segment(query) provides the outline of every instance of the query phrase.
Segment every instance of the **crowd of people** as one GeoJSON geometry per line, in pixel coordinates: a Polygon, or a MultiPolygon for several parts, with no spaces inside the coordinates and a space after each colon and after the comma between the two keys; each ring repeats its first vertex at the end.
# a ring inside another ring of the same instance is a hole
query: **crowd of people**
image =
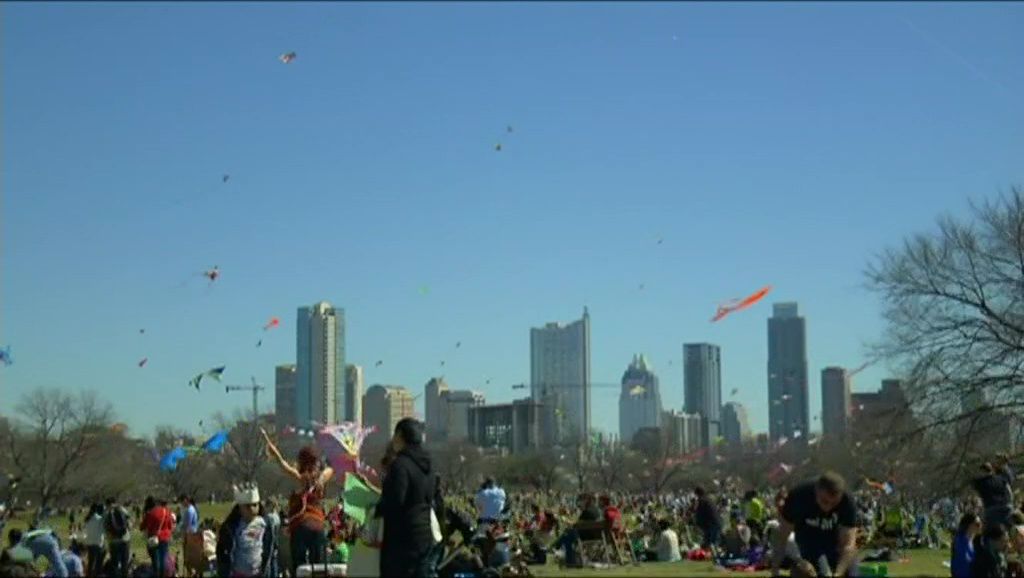
{"type": "Polygon", "coordinates": [[[901,562],[912,549],[950,549],[946,570],[934,572],[957,578],[1024,578],[1024,515],[1014,500],[1012,471],[1005,456],[984,465],[973,483],[973,493],[930,501],[907,499],[893,486],[852,488],[833,471],[782,490],[744,487],[742,481],[730,477],[713,485],[656,495],[537,492],[515,496],[490,477],[472,494],[446,491],[424,445],[423,423],[407,418],[399,422],[382,461],[379,483],[353,472],[375,497],[357,516],[342,501],[329,506],[326,488],[337,477],[312,447],[301,448],[294,463],[285,458],[265,431],[268,454],[295,484],[284,508],[274,499],[263,499],[254,484],[234,487],[234,506],[223,521],[201,520],[193,497],[179,495],[176,512],[166,500],[147,498],[141,507],[120,504],[115,497],[91,506],[83,519],[70,514],[68,543],[38,520],[25,531],[10,529],[0,561],[0,576],[37,576],[35,561],[45,558],[49,575],[60,577],[99,576],[221,576],[237,578],[326,575],[381,577],[452,578],[469,575],[530,575],[532,566],[551,564],[572,567],[654,563],[708,563],[732,570],[765,570],[800,577],[865,575],[865,563],[901,562]],[[148,563],[134,560],[130,549],[134,531],[145,540],[148,563]]]}

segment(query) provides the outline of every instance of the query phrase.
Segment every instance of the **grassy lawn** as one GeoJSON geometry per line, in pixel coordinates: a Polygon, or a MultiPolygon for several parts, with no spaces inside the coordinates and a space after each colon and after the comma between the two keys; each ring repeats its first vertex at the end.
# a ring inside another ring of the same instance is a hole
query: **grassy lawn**
{"type": "MultiPolygon", "coordinates": [[[[693,562],[686,561],[678,563],[645,563],[638,566],[616,567],[600,570],[596,569],[568,570],[559,569],[555,564],[542,567],[531,567],[534,573],[539,577],[555,576],[578,577],[616,577],[621,576],[650,577],[721,577],[730,575],[760,577],[769,576],[770,572],[747,573],[743,572],[733,572],[717,569],[709,562],[693,562]]],[[[942,561],[950,559],[948,550],[914,550],[909,552],[909,562],[905,563],[894,562],[886,563],[889,576],[902,577],[932,576],[939,577],[949,576],[949,570],[942,565],[942,561]]]]}

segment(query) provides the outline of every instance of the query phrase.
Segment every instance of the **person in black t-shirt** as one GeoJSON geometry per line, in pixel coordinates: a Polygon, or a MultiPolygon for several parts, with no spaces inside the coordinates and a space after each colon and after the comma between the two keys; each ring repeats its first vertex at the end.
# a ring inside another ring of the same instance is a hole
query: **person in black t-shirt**
{"type": "Polygon", "coordinates": [[[812,564],[820,576],[845,576],[855,571],[856,546],[856,505],[853,497],[847,493],[844,478],[833,472],[826,472],[815,481],[798,485],[790,491],[782,507],[780,525],[773,544],[772,575],[777,577],[789,536],[795,532],[795,540],[802,558],[812,564]]]}

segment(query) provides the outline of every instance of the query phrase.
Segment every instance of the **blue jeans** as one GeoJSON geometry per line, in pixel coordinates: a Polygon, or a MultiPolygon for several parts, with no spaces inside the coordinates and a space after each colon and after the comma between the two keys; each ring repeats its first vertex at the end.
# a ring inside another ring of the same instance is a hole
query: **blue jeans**
{"type": "Polygon", "coordinates": [[[580,535],[576,529],[572,528],[566,530],[552,548],[556,550],[563,547],[565,551],[565,563],[570,566],[578,564],[576,553],[576,545],[580,535]]]}
{"type": "Polygon", "coordinates": [[[34,558],[45,557],[49,563],[50,569],[50,574],[58,578],[67,578],[68,572],[63,560],[58,543],[52,534],[47,534],[32,537],[25,545],[32,553],[34,558]]]}
{"type": "Polygon", "coordinates": [[[155,578],[164,578],[166,573],[166,564],[169,548],[169,542],[160,541],[156,547],[150,548],[148,550],[152,563],[155,578]]]}

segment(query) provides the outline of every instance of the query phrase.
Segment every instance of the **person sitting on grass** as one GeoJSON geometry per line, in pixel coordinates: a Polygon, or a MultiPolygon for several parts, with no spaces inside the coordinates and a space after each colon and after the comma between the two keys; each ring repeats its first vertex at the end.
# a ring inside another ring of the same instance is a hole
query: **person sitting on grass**
{"type": "Polygon", "coordinates": [[[660,562],[678,562],[682,560],[680,551],[678,534],[672,529],[669,520],[665,519],[658,520],[658,527],[659,533],[656,547],[657,559],[660,562]]]}

